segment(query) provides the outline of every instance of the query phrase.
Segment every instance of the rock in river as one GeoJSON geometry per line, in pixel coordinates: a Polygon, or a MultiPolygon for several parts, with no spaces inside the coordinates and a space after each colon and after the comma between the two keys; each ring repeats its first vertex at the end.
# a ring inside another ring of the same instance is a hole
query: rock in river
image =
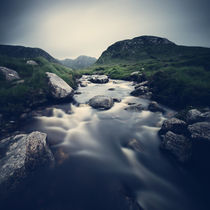
{"type": "Polygon", "coordinates": [[[100,83],[101,84],[110,82],[109,81],[109,80],[108,76],[104,75],[92,75],[89,80],[93,83],[100,83]]]}
{"type": "Polygon", "coordinates": [[[149,103],[151,104],[148,105],[148,110],[150,110],[152,112],[164,112],[164,109],[162,108],[161,107],[157,102],[153,101],[149,103]]]}
{"type": "Polygon", "coordinates": [[[159,132],[160,135],[164,134],[169,131],[171,131],[178,134],[186,134],[187,130],[187,124],[183,121],[179,119],[175,118],[172,118],[164,121],[162,126],[159,132]]]}
{"type": "Polygon", "coordinates": [[[205,140],[210,142],[210,122],[199,122],[188,126],[188,129],[190,133],[192,139],[201,140],[205,140]]]}
{"type": "Polygon", "coordinates": [[[6,80],[8,81],[12,81],[15,80],[20,79],[20,78],[17,72],[14,70],[4,67],[0,67],[0,73],[4,75],[6,80]]]}
{"type": "Polygon", "coordinates": [[[168,131],[163,137],[160,147],[165,150],[169,152],[174,156],[175,156],[178,161],[184,163],[190,160],[192,155],[192,141],[185,137],[186,136],[176,134],[170,131],[168,131]]]}
{"type": "Polygon", "coordinates": [[[26,177],[33,171],[43,166],[48,165],[52,163],[54,159],[51,151],[47,145],[46,140],[47,134],[36,131],[29,134],[30,135],[21,134],[3,139],[0,143],[0,192],[7,192],[12,189],[13,189],[26,177]]]}
{"type": "Polygon", "coordinates": [[[48,76],[49,81],[48,83],[50,88],[50,92],[53,98],[56,99],[69,99],[73,97],[74,91],[65,81],[55,74],[54,73],[46,72],[47,78],[48,76]]]}
{"type": "Polygon", "coordinates": [[[89,101],[89,105],[93,107],[93,108],[100,109],[110,109],[113,105],[114,103],[112,98],[108,96],[101,95],[97,95],[99,96],[96,96],[90,99],[89,101]]]}

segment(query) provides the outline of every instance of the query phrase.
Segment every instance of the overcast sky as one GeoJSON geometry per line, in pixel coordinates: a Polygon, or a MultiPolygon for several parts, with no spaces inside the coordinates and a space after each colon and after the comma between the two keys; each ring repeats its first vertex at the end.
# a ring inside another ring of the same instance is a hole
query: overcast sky
{"type": "Polygon", "coordinates": [[[39,47],[45,50],[57,58],[73,58],[82,55],[87,55],[97,57],[110,45],[117,41],[143,35],[154,35],[164,37],[178,44],[210,47],[210,0],[102,0],[21,0],[0,0],[0,44],[9,44],[39,47]]]}

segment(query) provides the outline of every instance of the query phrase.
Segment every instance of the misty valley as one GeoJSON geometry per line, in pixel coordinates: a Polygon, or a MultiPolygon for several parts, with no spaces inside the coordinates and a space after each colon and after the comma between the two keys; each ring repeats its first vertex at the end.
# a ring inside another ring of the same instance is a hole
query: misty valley
{"type": "Polygon", "coordinates": [[[210,209],[209,192],[210,184],[209,180],[210,172],[209,160],[210,140],[210,48],[180,46],[166,39],[154,36],[142,36],[117,42],[108,47],[98,59],[86,56],[79,56],[76,60],[70,59],[58,60],[42,49],[19,46],[5,45],[0,45],[0,188],[0,205],[2,210],[24,209],[39,210],[204,210],[210,209]]]}

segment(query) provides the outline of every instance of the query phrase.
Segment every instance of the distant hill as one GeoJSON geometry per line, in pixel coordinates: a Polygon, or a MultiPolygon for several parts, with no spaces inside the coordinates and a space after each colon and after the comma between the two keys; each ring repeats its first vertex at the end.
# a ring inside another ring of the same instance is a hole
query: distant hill
{"type": "Polygon", "coordinates": [[[112,45],[106,50],[104,51],[98,60],[96,64],[122,63],[123,61],[128,62],[138,62],[144,60],[152,59],[156,60],[160,59],[179,58],[181,59],[192,58],[200,56],[208,56],[209,58],[210,52],[210,48],[196,47],[179,46],[165,38],[158,37],[152,36],[141,36],[129,40],[125,40],[117,42],[112,45]]]}
{"type": "Polygon", "coordinates": [[[64,65],[73,69],[83,69],[88,67],[94,64],[97,60],[96,58],[87,56],[79,56],[78,58],[74,59],[70,59],[60,60],[60,62],[64,65]]]}
{"type": "Polygon", "coordinates": [[[0,56],[4,56],[18,58],[23,58],[30,59],[40,57],[42,57],[51,62],[57,62],[57,60],[50,55],[50,54],[43,50],[39,48],[33,48],[21,46],[5,45],[0,45],[0,56]]]}

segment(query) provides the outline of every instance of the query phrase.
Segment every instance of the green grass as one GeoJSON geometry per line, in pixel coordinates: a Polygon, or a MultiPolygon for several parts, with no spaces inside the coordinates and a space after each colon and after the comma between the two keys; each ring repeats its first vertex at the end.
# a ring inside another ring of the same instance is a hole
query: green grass
{"type": "Polygon", "coordinates": [[[32,108],[46,102],[48,99],[49,88],[48,90],[47,80],[45,72],[51,72],[56,74],[65,80],[72,88],[76,88],[75,73],[70,69],[59,64],[50,62],[45,59],[41,57],[34,59],[39,65],[35,66],[27,65],[26,60],[22,59],[4,57],[0,57],[0,66],[4,66],[12,69],[18,72],[21,79],[25,81],[22,83],[18,83],[18,81],[13,81],[11,82],[5,81],[4,77],[1,74],[0,81],[0,114],[4,114],[3,115],[5,119],[14,119],[18,117],[28,108],[32,108]]]}
{"type": "Polygon", "coordinates": [[[97,64],[87,69],[79,71],[80,74],[104,74],[108,75],[111,79],[123,79],[127,80],[132,72],[138,71],[144,73],[151,84],[152,89],[154,94],[154,99],[160,102],[173,108],[180,109],[185,108],[189,106],[210,106],[210,61],[204,56],[198,55],[200,56],[191,56],[167,58],[166,56],[161,59],[145,59],[141,61],[130,62],[126,61],[121,61],[121,63],[97,64]]]}

